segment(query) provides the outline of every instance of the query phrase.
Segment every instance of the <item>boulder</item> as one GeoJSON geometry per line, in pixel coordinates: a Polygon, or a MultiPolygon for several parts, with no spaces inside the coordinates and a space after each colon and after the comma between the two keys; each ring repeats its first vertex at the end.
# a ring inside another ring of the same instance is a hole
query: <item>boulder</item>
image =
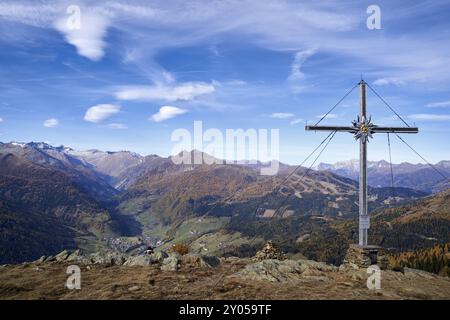
{"type": "Polygon", "coordinates": [[[186,254],[181,257],[181,264],[187,266],[194,267],[209,268],[218,266],[220,264],[220,260],[217,257],[213,256],[205,256],[198,254],[186,254]]]}
{"type": "Polygon", "coordinates": [[[164,259],[168,257],[169,255],[164,251],[157,251],[151,255],[151,259],[156,263],[162,263],[164,259]]]}
{"type": "Polygon", "coordinates": [[[116,252],[111,252],[107,254],[106,257],[107,262],[111,265],[122,265],[126,262],[128,257],[124,254],[116,252]]]}
{"type": "Polygon", "coordinates": [[[104,256],[99,252],[95,252],[88,256],[89,265],[90,264],[106,264],[107,262],[104,256]]]}
{"type": "Polygon", "coordinates": [[[268,259],[252,264],[248,265],[242,270],[234,275],[238,277],[250,280],[262,281],[279,282],[285,282],[299,279],[301,274],[304,270],[296,261],[290,260],[286,260],[282,261],[274,259],[268,259]]]}
{"type": "Polygon", "coordinates": [[[320,277],[321,281],[327,279],[326,272],[339,270],[336,267],[327,265],[326,264],[309,260],[300,260],[298,261],[290,260],[267,259],[262,261],[247,265],[244,269],[233,275],[235,277],[244,278],[250,280],[262,281],[279,282],[297,281],[303,279],[311,279],[320,277]]]}
{"type": "Polygon", "coordinates": [[[66,260],[70,254],[71,253],[67,250],[65,250],[61,252],[55,256],[55,260],[58,262],[61,262],[66,260]]]}
{"type": "Polygon", "coordinates": [[[141,256],[132,256],[127,259],[123,264],[125,266],[148,266],[152,264],[152,258],[149,256],[143,255],[139,255],[141,256]]]}
{"type": "Polygon", "coordinates": [[[161,268],[162,271],[177,271],[178,269],[178,265],[181,259],[180,260],[181,256],[180,255],[176,253],[172,253],[169,257],[165,258],[162,263],[161,268]]]}
{"type": "Polygon", "coordinates": [[[120,265],[124,264],[127,259],[126,260],[126,255],[123,254],[118,252],[95,252],[97,253],[93,253],[86,257],[81,256],[81,259],[77,260],[85,264],[98,264],[111,265],[109,266],[116,265],[120,265]]]}
{"type": "Polygon", "coordinates": [[[146,255],[132,256],[127,259],[124,263],[124,265],[131,266],[147,266],[153,264],[163,263],[164,259],[168,258],[169,256],[166,252],[162,251],[158,251],[150,255],[146,255]]]}
{"type": "Polygon", "coordinates": [[[301,259],[296,261],[306,270],[308,269],[313,270],[328,272],[336,272],[340,269],[338,267],[321,262],[314,261],[314,260],[301,259]]]}
{"type": "Polygon", "coordinates": [[[209,255],[203,255],[201,256],[204,262],[205,261],[208,265],[212,267],[216,267],[220,265],[221,262],[219,258],[215,256],[209,255]]]}
{"type": "Polygon", "coordinates": [[[47,256],[44,261],[45,262],[51,262],[56,261],[56,260],[55,256],[47,256]]]}
{"type": "Polygon", "coordinates": [[[82,257],[83,257],[80,249],[78,249],[72,252],[68,250],[65,250],[61,252],[54,256],[42,256],[38,259],[33,262],[35,263],[41,263],[54,261],[61,262],[67,261],[69,262],[76,261],[80,261],[82,257]]]}
{"type": "Polygon", "coordinates": [[[78,249],[74,251],[66,258],[66,261],[71,262],[76,262],[81,260],[83,256],[82,251],[79,249],[78,249]]]}
{"type": "Polygon", "coordinates": [[[136,285],[134,286],[133,286],[129,288],[128,287],[128,291],[136,291],[140,290],[140,287],[136,285]]]}
{"type": "Polygon", "coordinates": [[[42,256],[37,260],[34,262],[38,263],[42,263],[46,261],[47,257],[48,256],[42,256]]]}

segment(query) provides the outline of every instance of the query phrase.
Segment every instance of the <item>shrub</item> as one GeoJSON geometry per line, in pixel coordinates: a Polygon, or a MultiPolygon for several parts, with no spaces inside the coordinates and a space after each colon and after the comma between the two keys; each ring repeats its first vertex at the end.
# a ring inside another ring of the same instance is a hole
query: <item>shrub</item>
{"type": "Polygon", "coordinates": [[[180,243],[178,244],[174,244],[171,249],[173,253],[174,252],[181,254],[179,255],[184,255],[188,253],[189,252],[189,248],[186,244],[182,244],[180,243]]]}

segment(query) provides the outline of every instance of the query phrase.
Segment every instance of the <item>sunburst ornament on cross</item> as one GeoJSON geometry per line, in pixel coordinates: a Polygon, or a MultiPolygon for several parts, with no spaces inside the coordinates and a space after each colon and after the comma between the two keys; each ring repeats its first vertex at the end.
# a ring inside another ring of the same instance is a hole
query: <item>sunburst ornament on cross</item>
{"type": "Polygon", "coordinates": [[[353,121],[352,123],[355,128],[354,136],[356,140],[361,139],[362,139],[366,142],[369,142],[369,138],[373,138],[372,134],[374,133],[373,127],[377,127],[371,122],[371,118],[367,119],[362,119],[358,116],[357,120],[353,121]]]}

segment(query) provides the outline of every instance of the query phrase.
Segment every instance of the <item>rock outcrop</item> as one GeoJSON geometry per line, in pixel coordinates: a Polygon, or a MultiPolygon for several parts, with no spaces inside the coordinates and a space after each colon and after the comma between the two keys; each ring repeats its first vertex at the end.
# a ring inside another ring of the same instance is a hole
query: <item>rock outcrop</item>
{"type": "Polygon", "coordinates": [[[83,255],[80,259],[76,260],[75,256],[73,261],[77,261],[86,264],[90,264],[113,265],[123,265],[126,261],[128,258],[128,256],[122,253],[114,252],[97,252],[84,257],[83,255]]]}
{"type": "Polygon", "coordinates": [[[157,251],[151,255],[152,260],[157,263],[162,263],[163,260],[169,256],[165,251],[157,251]]]}
{"type": "Polygon", "coordinates": [[[65,261],[69,256],[71,253],[67,250],[65,250],[61,252],[55,256],[55,260],[59,262],[61,261],[65,261]]]}
{"type": "Polygon", "coordinates": [[[338,271],[338,267],[331,266],[324,263],[317,262],[310,260],[300,260],[296,261],[292,260],[284,260],[282,261],[274,259],[268,259],[248,265],[243,269],[232,276],[235,277],[250,280],[277,282],[281,282],[294,281],[314,277],[318,279],[326,279],[326,272],[333,272],[338,271]]]}
{"type": "Polygon", "coordinates": [[[172,253],[166,258],[162,261],[161,270],[162,271],[177,271],[179,267],[179,264],[181,259],[181,255],[177,253],[172,253]]]}
{"type": "Polygon", "coordinates": [[[78,249],[79,250],[71,251],[65,250],[54,256],[42,256],[33,263],[60,262],[58,263],[69,262],[76,264],[78,263],[86,265],[127,265],[149,265],[149,264],[161,262],[164,257],[168,257],[166,253],[160,253],[149,256],[132,256],[122,253],[114,251],[98,252],[89,254],[85,254],[82,250],[78,249]]]}
{"type": "Polygon", "coordinates": [[[158,251],[150,255],[129,255],[114,251],[108,252],[97,252],[85,255],[80,249],[73,251],[65,250],[54,256],[43,256],[32,263],[39,264],[50,262],[58,263],[69,262],[76,264],[91,265],[107,265],[111,266],[115,265],[134,266],[147,266],[155,264],[159,265],[162,271],[177,271],[182,266],[194,268],[210,268],[218,266],[220,262],[219,258],[212,256],[208,256],[197,254],[191,254],[181,255],[177,253],[171,253],[170,255],[163,251],[158,251]]]}
{"type": "Polygon", "coordinates": [[[220,264],[220,260],[217,257],[213,256],[208,256],[197,254],[186,254],[181,257],[181,264],[184,266],[190,267],[194,267],[209,268],[218,266],[220,264]]]}
{"type": "Polygon", "coordinates": [[[123,265],[126,266],[147,266],[152,264],[152,260],[150,256],[147,256],[142,255],[138,256],[132,256],[127,259],[123,265]]]}

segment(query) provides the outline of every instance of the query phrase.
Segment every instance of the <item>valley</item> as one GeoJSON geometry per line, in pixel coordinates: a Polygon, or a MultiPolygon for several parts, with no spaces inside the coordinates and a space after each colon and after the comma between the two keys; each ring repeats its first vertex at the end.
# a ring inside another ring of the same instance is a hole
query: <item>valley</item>
{"type": "MultiPolygon", "coordinates": [[[[97,150],[79,151],[65,147],[56,147],[43,143],[1,143],[0,148],[0,200],[2,238],[0,247],[3,253],[1,263],[14,263],[34,260],[43,255],[55,254],[63,249],[81,248],[89,252],[104,250],[140,253],[149,245],[165,250],[178,243],[188,244],[193,252],[223,256],[250,257],[268,241],[272,240],[291,256],[298,255],[338,265],[342,260],[349,243],[356,241],[358,204],[357,181],[328,171],[300,168],[286,179],[295,168],[281,163],[280,172],[274,176],[260,176],[255,165],[228,164],[176,165],[170,159],[154,155],[142,156],[128,151],[106,152],[97,150]]],[[[369,207],[374,217],[371,237],[378,244],[395,252],[409,251],[449,242],[450,218],[446,209],[447,197],[440,194],[429,199],[445,199],[439,206],[440,218],[419,215],[417,219],[405,220],[418,201],[430,195],[428,191],[397,187],[393,199],[391,187],[369,187],[369,207]]],[[[198,151],[193,151],[188,155],[199,157],[198,151]]],[[[206,154],[199,154],[203,157],[211,157],[206,154]]]]}

